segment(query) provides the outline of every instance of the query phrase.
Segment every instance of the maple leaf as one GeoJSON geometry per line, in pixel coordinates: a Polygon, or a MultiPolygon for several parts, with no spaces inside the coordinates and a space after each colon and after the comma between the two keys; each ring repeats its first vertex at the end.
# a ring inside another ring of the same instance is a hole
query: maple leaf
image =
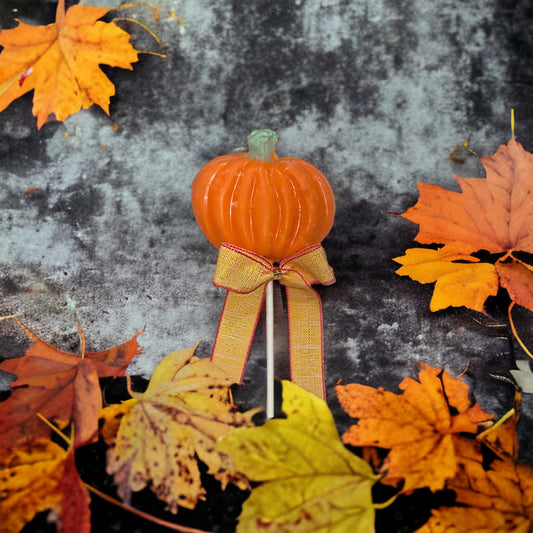
{"type": "Polygon", "coordinates": [[[458,437],[456,441],[456,448],[458,467],[456,476],[447,482],[446,488],[454,490],[456,494],[456,501],[462,507],[442,507],[433,511],[430,519],[417,533],[442,533],[452,531],[459,533],[469,533],[473,531],[484,533],[529,533],[533,527],[533,467],[516,462],[518,451],[516,432],[516,423],[518,419],[519,404],[491,428],[479,435],[475,440],[458,437]],[[484,461],[483,445],[489,448],[499,456],[487,466],[484,461]]]}
{"type": "Polygon", "coordinates": [[[0,45],[3,49],[0,55],[0,112],[15,99],[34,89],[33,113],[37,118],[38,129],[54,115],[56,120],[63,121],[69,116],[96,103],[109,115],[109,98],[115,94],[114,86],[100,68],[99,63],[132,70],[132,64],[138,60],[138,52],[129,44],[130,35],[112,22],[108,23],[98,20],[111,10],[107,8],[74,5],[65,12],[64,0],[59,0],[55,24],[35,27],[20,22],[16,28],[0,31],[0,45]]]}
{"type": "Polygon", "coordinates": [[[422,364],[418,382],[406,376],[399,386],[403,393],[399,395],[386,391],[359,384],[337,385],[336,390],[342,408],[351,416],[359,419],[358,423],[350,427],[342,437],[343,442],[356,446],[367,446],[390,449],[381,470],[386,474],[381,482],[396,485],[404,479],[403,493],[422,487],[428,487],[433,491],[443,488],[446,479],[452,478],[456,474],[457,462],[455,448],[456,435],[460,433],[476,433],[480,422],[490,419],[491,415],[484,412],[477,403],[472,406],[468,394],[468,386],[463,382],[450,376],[446,371],[422,364]]]}
{"type": "Polygon", "coordinates": [[[230,454],[239,471],[243,472],[250,480],[263,483],[253,489],[249,498],[244,503],[237,529],[238,533],[262,531],[289,532],[338,533],[348,531],[352,533],[369,533],[374,530],[374,510],[372,505],[371,488],[378,478],[367,463],[347,450],[340,440],[332,415],[324,401],[290,382],[283,380],[283,409],[288,418],[268,420],[262,427],[236,429],[218,442],[218,448],[230,454]]]}
{"type": "MultiPolygon", "coordinates": [[[[457,494],[456,502],[468,506],[469,511],[476,511],[491,512],[492,528],[487,531],[519,531],[530,532],[533,527],[533,469],[528,465],[508,460],[495,460],[491,465],[490,469],[484,469],[481,462],[476,462],[477,469],[465,464],[468,460],[460,458],[459,462],[461,469],[460,474],[448,484],[447,488],[454,490],[457,494]],[[494,528],[497,523],[499,529],[494,528]]],[[[471,527],[465,531],[472,531],[472,517],[467,522],[471,527]]]]}
{"type": "Polygon", "coordinates": [[[418,182],[420,197],[416,205],[406,211],[402,216],[420,225],[419,231],[414,240],[424,244],[439,243],[450,245],[458,253],[468,254],[480,250],[486,250],[491,253],[501,253],[516,249],[533,254],[533,230],[531,223],[533,216],[533,181],[531,177],[533,166],[533,155],[525,150],[515,139],[511,139],[507,145],[501,145],[494,156],[480,158],[486,172],[486,178],[463,178],[455,176],[461,188],[461,193],[446,190],[438,186],[418,182]]]}
{"type": "Polygon", "coordinates": [[[104,420],[102,433],[110,447],[107,457],[107,472],[113,475],[120,497],[129,503],[132,491],[140,491],[149,484],[159,499],[167,502],[169,511],[176,513],[179,506],[193,509],[199,499],[203,499],[205,492],[201,484],[197,458],[208,466],[208,472],[221,482],[223,489],[229,481],[242,488],[248,488],[247,480],[236,472],[229,456],[215,449],[216,440],[227,433],[235,426],[252,425],[251,418],[258,410],[243,413],[235,412],[228,398],[229,386],[233,383],[222,370],[206,359],[200,359],[194,356],[195,347],[170,354],[156,367],[145,393],[133,393],[133,399],[125,401],[119,406],[111,406],[102,410],[101,416],[104,420]]]}
{"type": "Polygon", "coordinates": [[[431,309],[436,310],[449,306],[463,306],[483,312],[483,305],[487,297],[497,293],[496,281],[506,289],[514,302],[533,310],[533,267],[516,256],[517,252],[533,253],[533,228],[531,224],[533,217],[533,154],[527,152],[513,137],[507,145],[502,145],[493,156],[480,158],[486,172],[486,178],[463,178],[454,176],[461,188],[461,192],[450,191],[435,185],[418,183],[420,196],[416,204],[401,215],[420,226],[415,240],[423,244],[445,244],[442,250],[409,249],[404,256],[393,259],[403,265],[397,272],[423,283],[437,282],[431,309]],[[500,256],[495,258],[495,263],[478,263],[479,259],[470,254],[483,250],[500,256]],[[442,285],[446,285],[448,294],[443,294],[442,285]]]}
{"type": "Polygon", "coordinates": [[[430,306],[431,311],[441,310],[449,306],[463,306],[482,312],[487,298],[497,294],[499,285],[498,276],[494,265],[487,263],[479,263],[477,258],[473,256],[456,255],[450,256],[443,249],[437,250],[422,248],[415,248],[406,250],[406,255],[393,259],[404,266],[395,272],[400,275],[405,275],[421,283],[429,283],[436,282],[430,306]]]}
{"type": "Polygon", "coordinates": [[[500,261],[496,263],[495,267],[502,287],[506,289],[512,301],[532,311],[533,311],[533,267],[524,263],[515,260],[506,262],[500,261]]]}
{"type": "Polygon", "coordinates": [[[8,454],[0,453],[0,514],[2,521],[0,528],[3,533],[18,533],[37,513],[48,510],[55,510],[58,521],[59,531],[70,532],[91,533],[89,503],[90,499],[80,479],[75,466],[73,449],[67,451],[48,439],[38,439],[28,446],[23,446],[8,454]]]}
{"type": "Polygon", "coordinates": [[[62,429],[73,421],[75,429],[75,446],[90,442],[98,436],[98,413],[102,407],[102,397],[98,379],[102,377],[115,377],[124,375],[127,366],[135,354],[139,353],[137,341],[138,333],[126,343],[101,352],[86,352],[80,356],[61,351],[41,340],[15,318],[18,323],[33,344],[22,357],[9,359],[0,363],[0,369],[16,374],[17,378],[11,385],[11,393],[7,400],[0,402],[0,432],[3,438],[2,446],[6,448],[17,446],[37,438],[47,438],[50,434],[50,429],[37,418],[36,414],[39,413],[62,429]]]}

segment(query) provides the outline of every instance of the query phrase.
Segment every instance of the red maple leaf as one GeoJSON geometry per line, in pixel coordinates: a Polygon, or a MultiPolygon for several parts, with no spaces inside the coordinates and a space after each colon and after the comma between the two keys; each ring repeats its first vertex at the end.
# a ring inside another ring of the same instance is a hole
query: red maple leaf
{"type": "Polygon", "coordinates": [[[102,406],[102,395],[98,379],[102,377],[115,377],[124,375],[127,366],[135,354],[140,352],[137,341],[138,333],[126,343],[100,352],[84,352],[83,346],[81,355],[72,354],[57,349],[41,340],[15,318],[27,336],[34,343],[22,357],[5,360],[0,365],[1,369],[16,374],[17,378],[11,385],[11,394],[8,399],[0,403],[0,433],[2,437],[2,446],[6,449],[23,444],[36,439],[49,437],[51,431],[36,415],[38,413],[62,429],[72,421],[74,425],[76,446],[90,442],[96,438],[98,430],[98,413],[102,406]]]}

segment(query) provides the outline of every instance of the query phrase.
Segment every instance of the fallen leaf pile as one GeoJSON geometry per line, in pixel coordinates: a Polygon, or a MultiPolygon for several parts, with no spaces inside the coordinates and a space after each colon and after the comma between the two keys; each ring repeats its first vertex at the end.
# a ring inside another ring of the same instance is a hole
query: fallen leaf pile
{"type": "Polygon", "coordinates": [[[16,374],[17,379],[11,383],[11,395],[0,403],[0,512],[2,533],[16,533],[40,511],[52,510],[51,519],[58,522],[58,531],[88,533],[91,529],[88,489],[96,490],[82,483],[75,464],[75,452],[98,440],[101,419],[100,435],[109,446],[107,469],[114,478],[118,493],[128,505],[131,493],[149,486],[174,514],[181,507],[194,509],[197,501],[205,497],[198,461],[207,466],[208,472],[225,487],[230,482],[243,489],[249,488],[248,479],[236,470],[229,455],[216,449],[216,440],[236,427],[253,425],[251,419],[257,410],[238,413],[230,400],[229,388],[232,383],[212,362],[193,356],[195,348],[170,354],[158,365],[144,393],[132,393],[134,398],[104,407],[100,378],[123,376],[131,359],[140,352],[136,335],[125,344],[97,353],[85,351],[85,341],[80,328],[81,348],[78,354],[64,352],[42,341],[14,317],[4,317],[16,321],[32,344],[23,356],[2,360],[0,368],[16,374]],[[52,430],[67,442],[66,449],[52,441],[52,430]]]}
{"type": "Polygon", "coordinates": [[[173,352],[158,364],[144,392],[129,391],[131,398],[103,407],[100,378],[122,376],[134,354],[139,353],[137,334],[125,344],[98,353],[86,352],[84,338],[80,328],[80,354],[65,353],[43,342],[14,318],[32,343],[23,356],[2,361],[0,367],[18,375],[11,385],[11,395],[0,404],[0,421],[3,438],[0,444],[0,513],[3,533],[17,533],[40,512],[49,511],[49,519],[57,522],[58,531],[91,532],[90,491],[114,502],[113,498],[81,480],[75,461],[77,452],[93,445],[107,445],[106,468],[122,501],[114,503],[177,531],[191,530],[131,508],[132,495],[148,487],[175,514],[182,509],[197,509],[198,502],[210,496],[203,483],[207,475],[218,482],[222,491],[230,484],[245,495],[236,532],[277,531],[373,533],[377,513],[391,503],[372,500],[382,486],[407,499],[420,489],[438,492],[444,489],[455,493],[455,504],[433,508],[430,519],[417,533],[464,532],[529,532],[533,526],[533,468],[517,462],[518,442],[516,431],[521,395],[517,393],[514,409],[494,424],[491,416],[472,400],[467,384],[443,370],[422,364],[417,381],[407,376],[400,384],[400,394],[353,383],[335,387],[341,407],[355,420],[340,439],[332,413],[325,402],[288,381],[282,384],[284,418],[273,419],[258,427],[252,419],[257,409],[240,413],[229,395],[232,383],[214,363],[194,356],[195,348],[173,352]]]}
{"type": "Polygon", "coordinates": [[[521,394],[517,393],[516,407],[495,424],[490,421],[493,417],[471,400],[467,384],[440,369],[423,364],[417,381],[406,377],[399,386],[403,393],[398,394],[358,384],[337,385],[336,390],[341,406],[357,420],[340,439],[331,413],[324,402],[289,382],[283,382],[283,410],[287,418],[270,420],[262,427],[236,429],[218,441],[218,448],[230,454],[237,468],[253,482],[258,483],[244,503],[236,533],[250,533],[258,531],[349,532],[371,533],[374,529],[374,514],[391,502],[381,504],[372,500],[373,489],[381,484],[396,486],[396,496],[410,497],[417,489],[454,491],[456,505],[433,509],[431,519],[416,533],[519,532],[528,533],[533,526],[533,468],[517,462],[518,452],[516,429],[521,394]],[[368,462],[343,446],[342,442],[361,449],[368,462]]]}
{"type": "Polygon", "coordinates": [[[533,254],[533,154],[529,153],[513,137],[507,145],[502,145],[493,156],[480,158],[486,172],[486,178],[456,178],[462,192],[450,191],[435,185],[418,183],[420,197],[416,204],[401,215],[420,226],[415,240],[424,245],[434,244],[443,245],[440,249],[420,248],[409,248],[404,256],[395,258],[402,266],[397,273],[423,283],[436,283],[430,307],[433,312],[451,306],[462,306],[482,312],[487,298],[496,295],[500,286],[507,290],[512,302],[533,311],[533,267],[529,254],[533,254]]]}
{"type": "MultiPolygon", "coordinates": [[[[360,419],[341,437],[345,443],[365,447],[369,453],[375,447],[389,450],[384,460],[376,465],[382,476],[382,483],[396,485],[401,493],[409,493],[414,489],[426,487],[433,491],[446,489],[455,491],[457,505],[433,510],[431,519],[415,533],[469,533],[473,531],[484,533],[529,533],[533,527],[533,469],[529,465],[518,463],[518,442],[516,432],[521,394],[517,393],[516,407],[487,430],[480,432],[477,426],[491,417],[468,399],[468,387],[442,370],[423,365],[418,382],[406,377],[400,386],[404,393],[399,395],[357,384],[337,385],[338,400],[349,415],[360,419]]],[[[378,454],[368,453],[369,458],[378,454]]]]}
{"type": "Polygon", "coordinates": [[[107,23],[99,20],[111,10],[107,8],[75,5],[65,11],[65,0],[59,0],[54,24],[36,27],[19,22],[17,28],[0,31],[0,45],[3,49],[0,55],[0,111],[4,110],[13,100],[34,89],[33,113],[37,118],[38,128],[52,119],[63,121],[72,114],[96,104],[109,114],[110,97],[115,94],[115,87],[100,68],[100,64],[132,70],[132,63],[138,61],[138,53],[129,42],[131,36],[112,22],[107,23]]]}
{"type": "Polygon", "coordinates": [[[76,355],[61,351],[42,341],[14,317],[6,317],[15,319],[32,344],[23,356],[4,360],[0,364],[0,370],[16,373],[17,379],[11,383],[11,395],[0,404],[0,429],[2,436],[0,447],[0,517],[9,517],[9,521],[3,520],[1,532],[16,533],[40,511],[54,509],[62,531],[90,532],[89,497],[79,478],[74,461],[75,449],[98,439],[98,416],[102,406],[102,393],[99,382],[99,377],[115,377],[124,375],[127,365],[139,351],[136,335],[125,344],[97,353],[84,351],[84,336],[80,330],[82,352],[76,355]],[[66,451],[51,440],[51,422],[61,431],[71,424],[75,435],[66,451]]]}

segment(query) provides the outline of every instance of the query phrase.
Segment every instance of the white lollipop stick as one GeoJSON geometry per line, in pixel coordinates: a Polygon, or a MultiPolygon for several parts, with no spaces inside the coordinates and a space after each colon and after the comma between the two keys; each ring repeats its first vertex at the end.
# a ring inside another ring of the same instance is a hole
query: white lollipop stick
{"type": "Polygon", "coordinates": [[[273,295],[273,281],[269,281],[266,286],[266,375],[267,386],[266,395],[266,416],[268,420],[274,417],[274,318],[273,295]]]}

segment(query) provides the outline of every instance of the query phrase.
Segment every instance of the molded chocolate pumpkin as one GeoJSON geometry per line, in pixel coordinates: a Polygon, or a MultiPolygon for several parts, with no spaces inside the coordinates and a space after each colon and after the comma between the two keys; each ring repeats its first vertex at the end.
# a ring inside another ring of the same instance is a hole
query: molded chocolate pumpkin
{"type": "Polygon", "coordinates": [[[335,210],[335,201],[332,189],[325,176],[312,164],[296,158],[278,158],[274,150],[277,139],[277,133],[267,129],[253,131],[248,138],[249,151],[217,157],[206,164],[197,175],[192,186],[192,206],[195,217],[202,231],[213,245],[218,248],[223,243],[229,243],[256,253],[272,261],[276,261],[290,256],[311,245],[318,244],[326,237],[332,227],[335,210]]]}

